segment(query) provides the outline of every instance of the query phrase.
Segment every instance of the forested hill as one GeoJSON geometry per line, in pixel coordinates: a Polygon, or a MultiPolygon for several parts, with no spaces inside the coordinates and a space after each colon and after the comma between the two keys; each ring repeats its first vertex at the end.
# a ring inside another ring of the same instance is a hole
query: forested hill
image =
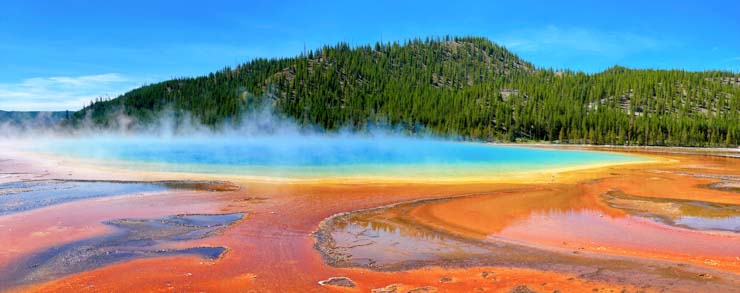
{"type": "Polygon", "coordinates": [[[403,43],[381,43],[370,46],[351,47],[343,43],[303,53],[299,57],[276,59],[257,59],[234,68],[227,68],[203,77],[175,79],[135,89],[113,100],[95,101],[74,115],[65,123],[74,127],[87,120],[104,127],[119,127],[117,117],[124,114],[134,117],[138,124],[146,124],[158,118],[162,111],[173,112],[177,118],[186,113],[213,127],[232,120],[238,121],[242,113],[265,104],[303,125],[317,125],[328,130],[349,127],[360,130],[376,125],[389,125],[410,132],[424,131],[476,140],[497,141],[549,141],[567,143],[692,146],[737,146],[740,142],[740,75],[721,71],[693,72],[674,70],[632,70],[616,66],[598,74],[539,69],[489,40],[475,37],[414,40],[403,43]]]}

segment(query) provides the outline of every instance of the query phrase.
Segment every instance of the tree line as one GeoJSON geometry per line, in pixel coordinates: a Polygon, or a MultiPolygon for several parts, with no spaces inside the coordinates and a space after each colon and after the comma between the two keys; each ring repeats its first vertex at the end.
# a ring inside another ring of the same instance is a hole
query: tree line
{"type": "Polygon", "coordinates": [[[153,121],[164,111],[173,111],[176,116],[192,115],[205,125],[217,127],[225,122],[238,121],[245,112],[265,104],[303,126],[318,126],[330,131],[347,127],[361,131],[380,125],[393,127],[409,133],[424,132],[473,140],[509,142],[534,141],[628,145],[704,146],[736,146],[740,144],[740,75],[721,71],[692,72],[680,70],[635,70],[616,66],[599,73],[589,74],[567,70],[540,69],[483,37],[442,37],[352,47],[346,43],[323,47],[292,58],[257,59],[232,68],[228,67],[206,76],[174,79],[138,88],[112,100],[98,100],[71,116],[65,124],[74,127],[87,120],[103,127],[116,127],[115,116],[122,113],[135,118],[140,125],[153,121]]]}

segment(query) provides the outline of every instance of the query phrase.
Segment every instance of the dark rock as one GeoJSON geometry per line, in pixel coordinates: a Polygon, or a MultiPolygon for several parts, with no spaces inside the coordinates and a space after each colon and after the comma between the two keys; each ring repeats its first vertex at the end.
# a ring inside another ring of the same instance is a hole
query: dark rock
{"type": "Polygon", "coordinates": [[[495,273],[490,271],[485,271],[481,273],[481,277],[488,279],[492,278],[495,273]]]}
{"type": "Polygon", "coordinates": [[[437,288],[432,286],[427,286],[423,287],[420,287],[409,290],[407,293],[419,293],[432,292],[436,292],[437,290],[437,288]]]}
{"type": "Polygon", "coordinates": [[[398,292],[399,288],[402,285],[398,284],[393,284],[389,285],[385,286],[387,287],[372,289],[371,293],[394,293],[398,292]]]}
{"type": "Polygon", "coordinates": [[[317,282],[321,285],[324,286],[331,286],[346,287],[353,288],[356,286],[354,282],[350,279],[346,277],[331,277],[331,278],[317,282]]]}
{"type": "Polygon", "coordinates": [[[509,293],[538,293],[524,285],[519,285],[521,286],[518,286],[509,291],[509,293]]]}

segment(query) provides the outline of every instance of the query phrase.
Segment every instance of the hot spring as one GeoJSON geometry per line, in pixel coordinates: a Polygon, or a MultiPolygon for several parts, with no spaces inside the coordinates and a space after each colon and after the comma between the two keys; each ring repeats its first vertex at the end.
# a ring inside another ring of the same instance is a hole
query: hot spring
{"type": "Polygon", "coordinates": [[[380,177],[402,179],[438,179],[483,178],[510,173],[642,161],[642,157],[604,152],[560,150],[507,146],[394,136],[390,137],[293,135],[287,136],[237,137],[204,136],[195,138],[173,137],[113,137],[62,139],[47,140],[29,147],[33,151],[120,168],[155,171],[242,175],[249,176],[305,179],[348,177],[380,177]]]}

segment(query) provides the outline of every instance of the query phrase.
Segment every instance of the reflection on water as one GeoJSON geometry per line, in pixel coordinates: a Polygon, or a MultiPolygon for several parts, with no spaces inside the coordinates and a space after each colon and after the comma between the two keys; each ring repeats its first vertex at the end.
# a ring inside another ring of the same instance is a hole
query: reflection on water
{"type": "Polygon", "coordinates": [[[487,252],[487,249],[449,238],[440,233],[418,227],[406,226],[370,216],[362,219],[352,219],[348,221],[338,221],[335,229],[331,234],[337,249],[347,252],[347,261],[358,264],[373,266],[380,266],[398,263],[435,260],[441,258],[453,257],[461,255],[480,254],[487,252]]]}
{"type": "Polygon", "coordinates": [[[493,236],[558,247],[563,247],[580,249],[586,247],[593,250],[605,252],[627,249],[631,251],[638,251],[661,254],[696,255],[719,257],[730,259],[740,255],[740,237],[735,236],[704,233],[689,233],[682,229],[670,228],[660,223],[641,217],[630,216],[622,217],[613,217],[594,210],[573,210],[560,212],[552,211],[545,213],[533,213],[525,220],[512,224],[493,236]]]}
{"type": "Polygon", "coordinates": [[[227,182],[215,181],[154,181],[150,182],[122,181],[69,180],[33,180],[0,184],[0,215],[11,214],[75,201],[96,198],[156,192],[170,190],[194,190],[217,191],[227,191],[239,188],[227,182]]]}
{"type": "Polygon", "coordinates": [[[618,190],[607,192],[602,198],[612,207],[624,210],[635,216],[642,217],[670,225],[691,229],[700,230],[707,230],[726,231],[740,233],[740,205],[717,203],[693,200],[686,200],[666,198],[653,198],[630,195],[624,193],[618,190]]]}
{"type": "Polygon", "coordinates": [[[641,208],[640,213],[629,214],[617,213],[598,204],[598,197],[589,198],[570,185],[550,189],[502,192],[490,195],[461,197],[407,204],[376,210],[353,213],[333,221],[330,230],[333,246],[330,253],[341,254],[345,263],[384,267],[458,259],[472,259],[497,255],[509,255],[496,260],[503,262],[511,261],[520,262],[527,257],[514,257],[509,254],[523,251],[516,245],[524,245],[528,249],[549,248],[579,251],[584,249],[607,254],[628,251],[662,255],[700,256],[730,260],[740,255],[740,235],[723,233],[705,233],[686,230],[684,226],[702,230],[706,229],[736,231],[738,224],[738,216],[717,216],[736,213],[737,206],[693,201],[674,201],[663,199],[648,201],[611,194],[604,196],[609,204],[620,209],[641,208]],[[658,215],[664,218],[666,211],[672,212],[671,224],[680,227],[672,228],[655,219],[658,215]],[[699,213],[706,216],[691,216],[699,213]]]}
{"type": "Polygon", "coordinates": [[[694,229],[707,230],[718,230],[731,231],[736,233],[740,233],[740,216],[732,216],[716,218],[712,218],[693,216],[684,216],[674,220],[677,225],[686,226],[690,227],[694,229]]]}
{"type": "Polygon", "coordinates": [[[215,261],[226,251],[225,247],[202,246],[181,248],[172,248],[168,245],[179,242],[205,238],[216,234],[244,218],[244,213],[232,214],[190,214],[169,216],[160,218],[132,219],[117,219],[104,222],[105,224],[116,228],[112,233],[51,247],[34,253],[8,265],[0,265],[0,284],[18,284],[43,281],[96,268],[131,259],[157,257],[176,255],[192,255],[215,261]]]}
{"type": "MultiPolygon", "coordinates": [[[[708,234],[673,228],[638,217],[626,215],[608,215],[603,210],[580,205],[586,199],[564,189],[540,191],[507,192],[483,196],[473,196],[415,202],[337,215],[326,220],[314,235],[317,240],[316,247],[330,265],[340,267],[360,267],[384,271],[405,270],[430,266],[474,267],[483,266],[527,268],[573,274],[582,278],[630,284],[672,292],[677,288],[689,291],[700,288],[717,292],[732,292],[736,285],[732,273],[713,271],[711,283],[707,283],[705,269],[668,262],[656,262],[648,258],[623,258],[616,254],[610,254],[613,248],[630,251],[652,250],[659,253],[693,255],[710,258],[714,261],[729,262],[740,253],[740,238],[726,235],[708,234]],[[487,237],[481,238],[474,236],[485,231],[495,231],[487,237]],[[606,249],[582,250],[586,246],[602,246],[606,249]],[[564,204],[549,208],[542,207],[554,202],[564,204]],[[545,198],[548,193],[555,196],[550,202],[545,198]],[[508,210],[518,200],[521,206],[508,210]],[[565,208],[565,202],[579,207],[565,208]]],[[[665,255],[656,259],[666,260],[665,255]]]]}
{"type": "Polygon", "coordinates": [[[525,222],[534,217],[544,221],[554,220],[559,215],[578,218],[595,212],[582,207],[576,209],[571,207],[580,205],[577,189],[562,187],[563,188],[504,192],[482,196],[468,196],[438,200],[431,200],[354,213],[333,219],[329,227],[331,242],[330,254],[341,255],[341,263],[383,268],[394,267],[412,267],[422,263],[455,262],[460,261],[465,262],[485,259],[503,264],[534,261],[542,251],[530,251],[530,248],[511,246],[511,243],[484,237],[494,231],[499,231],[517,223],[525,222]],[[467,237],[471,235],[481,235],[474,239],[467,237]]]}
{"type": "Polygon", "coordinates": [[[29,181],[0,184],[0,215],[20,212],[43,207],[79,200],[128,194],[163,191],[169,188],[162,184],[139,182],[117,182],[95,181],[74,181],[52,180],[40,180],[38,181],[29,181]]]}

